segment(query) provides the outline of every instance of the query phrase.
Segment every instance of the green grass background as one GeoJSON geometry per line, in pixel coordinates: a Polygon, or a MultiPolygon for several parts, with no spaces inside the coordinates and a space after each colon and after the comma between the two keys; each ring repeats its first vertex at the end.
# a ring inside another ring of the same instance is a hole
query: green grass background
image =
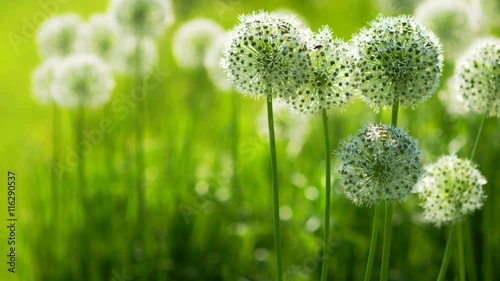
{"type": "MultiPolygon", "coordinates": [[[[179,69],[172,56],[172,38],[175,31],[183,22],[196,17],[212,18],[228,29],[237,23],[237,15],[261,9],[290,8],[303,16],[314,30],[325,24],[330,25],[337,36],[347,40],[379,13],[371,2],[359,0],[339,1],[316,0],[312,1],[224,1],[174,1],[176,21],[159,40],[160,58],[158,68],[166,77],[148,94],[146,132],[146,180],[147,219],[142,229],[136,219],[136,195],[133,186],[133,156],[127,153],[133,145],[133,123],[129,114],[125,118],[108,107],[88,112],[85,127],[89,131],[97,129],[104,118],[112,119],[113,129],[88,153],[86,172],[90,207],[84,211],[76,189],[76,169],[71,169],[63,175],[57,195],[51,188],[50,167],[52,148],[52,106],[39,106],[31,96],[31,72],[41,62],[33,40],[39,22],[28,28],[25,22],[48,17],[38,1],[2,1],[0,90],[1,100],[0,172],[5,175],[0,188],[0,218],[7,226],[7,170],[17,174],[17,274],[7,273],[7,227],[0,227],[0,280],[131,280],[118,277],[124,272],[135,280],[271,280],[275,276],[269,151],[266,139],[259,136],[256,119],[265,102],[218,92],[210,82],[204,70],[186,71],[179,69]],[[233,148],[235,136],[232,109],[235,101],[239,106],[237,149],[233,148]],[[232,180],[231,151],[238,151],[237,187],[232,180]],[[9,39],[13,33],[24,38],[19,46],[13,46],[9,39]],[[209,190],[204,194],[196,193],[205,187],[209,190]],[[137,243],[142,234],[145,244],[137,243]]],[[[287,155],[288,140],[282,138],[277,144],[281,204],[292,209],[293,217],[282,222],[285,276],[290,280],[319,280],[321,227],[311,232],[306,229],[307,221],[323,218],[324,185],[323,139],[320,116],[309,119],[286,120],[279,124],[285,129],[307,121],[309,132],[302,148],[296,156],[287,155]],[[317,200],[306,199],[305,193],[319,192],[317,200]]],[[[488,198],[482,210],[467,218],[469,241],[466,246],[468,272],[476,272],[469,280],[500,280],[500,249],[499,198],[500,175],[499,120],[489,117],[486,121],[475,159],[488,182],[485,188],[488,198]]],[[[418,200],[414,198],[395,208],[390,280],[433,280],[437,275],[445,244],[446,228],[438,229],[422,221],[418,200]]],[[[362,280],[368,250],[373,209],[356,207],[344,198],[335,173],[333,173],[332,230],[333,252],[330,267],[330,280],[362,280]]],[[[419,140],[427,164],[448,153],[450,143],[463,144],[457,155],[465,158],[469,155],[480,117],[473,115],[455,118],[447,114],[438,98],[434,96],[415,110],[401,109],[399,124],[419,140]]],[[[342,112],[332,111],[330,119],[332,146],[335,150],[341,140],[378,116],[359,101],[342,112]]],[[[75,12],[86,18],[92,14],[106,12],[108,3],[104,1],[55,1],[53,14],[75,12]]],[[[63,110],[59,140],[63,151],[73,148],[74,112],[63,110]]],[[[132,81],[126,77],[118,77],[113,94],[113,102],[125,99],[132,81]]],[[[373,279],[377,278],[382,252],[376,251],[373,279]]],[[[452,72],[453,63],[447,61],[441,85],[452,72]]],[[[448,274],[451,281],[457,276],[456,263],[452,260],[448,274]]],[[[382,122],[389,123],[389,112],[382,112],[382,122]]],[[[337,159],[333,156],[333,168],[339,167],[337,159]]]]}

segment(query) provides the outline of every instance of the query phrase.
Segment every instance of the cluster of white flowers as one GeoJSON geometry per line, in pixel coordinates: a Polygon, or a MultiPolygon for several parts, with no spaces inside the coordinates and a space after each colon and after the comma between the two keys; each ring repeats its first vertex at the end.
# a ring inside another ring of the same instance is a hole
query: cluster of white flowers
{"type": "Polygon", "coordinates": [[[93,15],[85,24],[80,17],[74,14],[67,14],[51,18],[42,24],[38,32],[37,41],[40,55],[45,60],[33,73],[32,81],[34,98],[44,104],[55,100],[60,106],[73,107],[80,103],[86,106],[95,107],[108,100],[111,87],[113,83],[111,77],[113,72],[119,74],[129,74],[146,73],[151,70],[158,58],[155,40],[165,28],[173,23],[173,14],[170,0],[112,0],[110,6],[109,13],[93,15]]]}

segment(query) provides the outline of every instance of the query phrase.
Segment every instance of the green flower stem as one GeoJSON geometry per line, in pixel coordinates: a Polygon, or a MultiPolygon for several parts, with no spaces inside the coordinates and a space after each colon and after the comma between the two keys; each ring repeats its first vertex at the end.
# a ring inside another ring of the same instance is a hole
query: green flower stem
{"type": "Polygon", "coordinates": [[[487,114],[484,114],[482,117],[477,133],[475,139],[472,151],[471,150],[471,154],[469,158],[472,162],[473,161],[475,154],[476,150],[479,140],[484,124],[485,119],[487,114]]]}
{"type": "Polygon", "coordinates": [[[60,141],[60,112],[55,102],[53,102],[52,106],[53,108],[52,113],[53,111],[52,130],[52,150],[51,173],[51,179],[53,199],[54,200],[53,204],[54,208],[54,216],[56,220],[58,215],[59,197],[59,182],[63,179],[57,177],[62,177],[62,174],[58,176],[56,168],[58,164],[59,160],[60,141]]]}
{"type": "Polygon", "coordinates": [[[77,108],[76,116],[75,129],[75,140],[76,150],[78,158],[77,167],[77,181],[78,185],[77,190],[79,190],[81,203],[85,205],[86,201],[85,178],[85,159],[84,154],[82,148],[82,143],[84,138],[83,134],[84,126],[84,106],[82,102],[80,102],[77,108]]]}
{"type": "Polygon", "coordinates": [[[240,104],[239,94],[235,93],[231,93],[232,112],[231,125],[232,140],[231,155],[232,153],[233,170],[232,181],[233,191],[235,195],[236,203],[240,207],[243,202],[242,193],[239,187],[238,175],[239,161],[238,157],[239,135],[239,118],[240,104]]]}
{"type": "Polygon", "coordinates": [[[274,123],[273,116],[272,95],[268,93],[267,98],[267,105],[268,123],[269,135],[270,147],[272,166],[272,179],[274,219],[274,236],[276,252],[277,273],[278,277],[278,281],[282,281],[282,260],[281,237],[280,231],[279,204],[279,198],[278,183],[277,170],[276,147],[275,142],[274,123]]]}
{"type": "Polygon", "coordinates": [[[381,206],[382,205],[378,204],[375,208],[373,222],[372,233],[369,252],[367,264],[365,274],[364,281],[369,281],[371,278],[371,276],[373,264],[374,259],[378,233],[380,221],[379,216],[380,218],[380,210],[381,206]]]}
{"type": "MultiPolygon", "coordinates": [[[[138,215],[138,225],[141,232],[144,228],[145,221],[145,200],[144,191],[145,187],[144,170],[144,155],[143,134],[144,112],[144,101],[138,101],[137,104],[135,120],[136,155],[136,189],[137,193],[138,215]]],[[[141,38],[136,38],[137,41],[135,51],[135,71],[134,75],[135,81],[135,89],[143,90],[142,79],[143,74],[140,67],[140,53],[141,51],[140,46],[141,38]]]]}
{"type": "MultiPolygon", "coordinates": [[[[392,223],[393,207],[385,201],[386,206],[385,207],[384,234],[383,245],[382,259],[380,280],[383,281],[388,280],[389,265],[390,255],[390,250],[392,230],[392,223]]],[[[393,101],[392,110],[391,126],[397,127],[398,114],[399,106],[399,100],[397,99],[393,101]]]]}
{"type": "Polygon", "coordinates": [[[456,232],[458,247],[458,252],[459,272],[459,280],[461,281],[465,281],[465,273],[464,252],[464,247],[463,234],[463,230],[462,223],[458,223],[456,232]]]}
{"type": "Polygon", "coordinates": [[[382,259],[381,272],[380,281],[384,281],[388,280],[389,262],[390,254],[390,250],[392,230],[392,223],[393,207],[389,203],[385,202],[385,210],[384,231],[384,235],[383,246],[382,259]]]}
{"type": "Polygon", "coordinates": [[[449,231],[449,235],[447,241],[446,248],[445,246],[445,251],[440,269],[438,276],[437,281],[444,281],[445,275],[446,275],[446,271],[450,261],[451,253],[451,246],[454,235],[453,234],[455,226],[455,224],[452,224],[449,231]]]}
{"type": "Polygon", "coordinates": [[[321,281],[327,281],[328,270],[329,248],[329,240],[330,218],[330,208],[331,194],[331,190],[330,159],[331,161],[330,152],[330,145],[328,125],[328,116],[325,108],[322,111],[323,127],[324,131],[325,149],[326,174],[325,187],[326,191],[325,196],[325,207],[324,230],[324,244],[322,266],[321,277],[321,281]]]}

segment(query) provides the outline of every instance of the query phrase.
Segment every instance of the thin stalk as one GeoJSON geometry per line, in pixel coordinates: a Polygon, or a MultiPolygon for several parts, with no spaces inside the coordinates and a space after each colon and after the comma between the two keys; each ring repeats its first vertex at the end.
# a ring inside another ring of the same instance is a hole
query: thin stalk
{"type": "MultiPolygon", "coordinates": [[[[145,213],[145,206],[144,191],[145,187],[144,170],[144,156],[143,133],[144,111],[144,101],[138,101],[137,104],[135,120],[136,161],[136,185],[138,209],[138,221],[139,229],[142,230],[144,225],[145,213]]],[[[139,37],[136,44],[135,51],[135,71],[134,75],[135,81],[135,90],[145,91],[142,84],[143,75],[140,66],[141,38],[139,37]]]]}
{"type": "Polygon", "coordinates": [[[60,141],[59,143],[60,135],[60,112],[55,102],[53,102],[53,108],[52,113],[53,111],[52,130],[52,149],[51,172],[51,181],[53,198],[54,202],[53,201],[54,207],[54,216],[56,221],[57,221],[59,201],[59,182],[63,179],[57,177],[62,177],[62,175],[57,175],[55,166],[58,165],[59,159],[60,141]]]}
{"type": "Polygon", "coordinates": [[[451,255],[451,246],[454,235],[453,236],[455,225],[456,224],[452,224],[450,228],[444,255],[440,269],[438,276],[437,281],[443,281],[445,277],[447,268],[449,264],[451,255]]]}
{"type": "Polygon", "coordinates": [[[322,109],[322,114],[324,134],[325,148],[325,158],[326,174],[325,187],[326,191],[325,196],[325,206],[324,229],[324,244],[322,266],[321,277],[321,281],[327,281],[328,270],[329,248],[329,240],[330,218],[330,212],[331,190],[331,178],[330,171],[331,167],[330,160],[330,145],[328,125],[328,117],[326,109],[322,109]]]}
{"type": "Polygon", "coordinates": [[[369,252],[366,270],[365,273],[364,281],[369,281],[371,278],[372,271],[375,252],[377,240],[379,226],[380,220],[380,215],[379,215],[381,207],[379,203],[375,208],[374,216],[373,221],[372,233],[369,252]]]}
{"type": "Polygon", "coordinates": [[[279,198],[277,170],[276,146],[275,142],[274,123],[273,116],[272,95],[268,93],[267,98],[267,106],[268,122],[269,136],[271,157],[272,167],[272,178],[273,200],[274,229],[274,238],[275,242],[276,254],[277,271],[278,281],[282,281],[282,259],[281,236],[280,232],[279,203],[279,198]]]}
{"type": "MultiPolygon", "coordinates": [[[[386,206],[385,207],[384,234],[383,245],[382,259],[380,280],[383,281],[388,280],[389,265],[390,257],[390,250],[392,230],[392,225],[393,207],[387,202],[385,202],[386,206]]],[[[399,105],[399,100],[395,99],[392,106],[392,111],[391,126],[395,127],[397,126],[399,105]]]]}
{"type": "Polygon", "coordinates": [[[484,122],[486,118],[486,114],[485,113],[482,117],[477,133],[475,139],[472,151],[471,150],[471,154],[469,158],[472,162],[473,161],[475,154],[476,150],[479,140],[484,124],[484,122]]]}
{"type": "Polygon", "coordinates": [[[392,223],[393,207],[387,202],[385,202],[385,209],[384,232],[383,246],[382,259],[381,272],[380,281],[384,281],[388,280],[389,265],[390,255],[390,250],[392,230],[392,223]]]}
{"type": "Polygon", "coordinates": [[[232,113],[231,123],[232,143],[231,151],[232,155],[233,169],[232,181],[233,191],[236,196],[235,200],[240,208],[243,201],[241,189],[239,187],[238,175],[239,165],[238,153],[239,139],[239,113],[240,109],[239,102],[239,95],[236,93],[231,93],[232,113]]]}
{"type": "Polygon", "coordinates": [[[77,188],[80,194],[80,198],[81,202],[85,205],[86,200],[85,179],[85,158],[83,150],[83,140],[84,120],[85,116],[84,115],[84,106],[81,102],[77,109],[76,119],[75,124],[75,142],[77,155],[78,159],[77,164],[77,188]]]}
{"type": "Polygon", "coordinates": [[[458,247],[458,252],[459,272],[459,280],[461,281],[465,281],[465,272],[464,251],[463,230],[462,223],[457,224],[457,231],[456,231],[458,247]]]}

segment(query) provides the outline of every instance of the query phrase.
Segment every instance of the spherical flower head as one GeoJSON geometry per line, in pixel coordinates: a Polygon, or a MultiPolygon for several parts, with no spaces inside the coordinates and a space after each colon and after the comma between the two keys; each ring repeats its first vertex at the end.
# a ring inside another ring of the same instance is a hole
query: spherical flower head
{"type": "Polygon", "coordinates": [[[373,206],[384,200],[389,203],[396,203],[406,201],[422,173],[421,157],[422,153],[418,146],[417,141],[400,129],[383,125],[371,125],[359,131],[359,133],[343,142],[338,154],[343,164],[339,170],[347,198],[357,205],[373,206]]]}
{"type": "Polygon", "coordinates": [[[208,19],[196,19],[186,23],[181,26],[174,36],[173,49],[175,58],[179,66],[185,69],[195,69],[201,67],[208,47],[213,41],[216,38],[224,33],[223,29],[220,25],[213,21],[208,19]]]}
{"type": "Polygon", "coordinates": [[[215,39],[212,42],[207,48],[204,60],[204,65],[209,77],[214,84],[219,90],[224,91],[228,91],[232,89],[232,85],[229,81],[225,69],[220,65],[220,61],[222,58],[224,49],[227,39],[227,34],[224,33],[220,35],[215,39]]]}
{"type": "Polygon", "coordinates": [[[441,157],[436,163],[425,166],[425,174],[418,182],[415,190],[419,193],[424,211],[424,218],[439,226],[452,222],[458,221],[464,216],[472,213],[481,208],[486,197],[483,191],[483,185],[486,184],[486,180],[476,168],[475,164],[468,160],[460,159],[454,155],[441,157]]]}
{"type": "Polygon", "coordinates": [[[299,22],[294,16],[262,12],[239,16],[240,23],[230,31],[223,58],[221,62],[223,67],[227,70],[229,78],[239,93],[257,98],[266,97],[267,95],[280,96],[292,95],[300,86],[308,81],[307,69],[310,65],[310,60],[307,50],[307,39],[312,33],[299,22]]]}
{"type": "Polygon", "coordinates": [[[99,14],[91,17],[87,23],[83,27],[81,31],[81,35],[78,41],[78,45],[79,51],[96,55],[112,66],[118,49],[122,43],[120,41],[121,37],[118,32],[116,24],[109,15],[99,14]]]}
{"type": "Polygon", "coordinates": [[[32,75],[32,90],[34,99],[40,103],[44,105],[53,102],[51,87],[54,75],[54,71],[60,62],[60,60],[56,58],[52,58],[44,61],[41,65],[36,68],[32,75]]]}
{"type": "Polygon", "coordinates": [[[96,56],[87,54],[75,54],[63,60],[55,71],[52,86],[52,93],[55,102],[62,106],[71,108],[80,106],[87,107],[96,107],[106,102],[110,99],[110,92],[114,85],[110,71],[106,64],[96,56]]]}
{"type": "Polygon", "coordinates": [[[308,50],[311,62],[309,70],[308,81],[299,88],[296,94],[285,97],[285,101],[292,105],[295,110],[304,113],[316,113],[320,112],[324,109],[328,109],[332,106],[342,107],[352,100],[353,95],[353,91],[350,73],[352,70],[348,54],[348,44],[340,40],[333,38],[331,30],[326,25],[311,37],[308,46],[308,50]]]}
{"type": "Polygon", "coordinates": [[[135,38],[131,36],[126,36],[122,41],[115,61],[117,73],[124,75],[135,75],[136,71],[140,71],[139,75],[144,75],[151,71],[158,61],[158,50],[155,42],[151,39],[143,39],[139,41],[135,38]]]}
{"type": "Polygon", "coordinates": [[[75,52],[76,46],[76,41],[83,23],[80,17],[74,14],[66,14],[59,16],[50,18],[45,21],[38,30],[37,39],[38,50],[41,57],[45,59],[53,57],[62,57],[67,56],[75,52]]]}
{"type": "Polygon", "coordinates": [[[427,27],[437,35],[443,45],[446,57],[456,57],[470,40],[474,35],[477,30],[477,21],[471,11],[472,7],[468,4],[461,0],[442,0],[438,1],[432,0],[427,0],[419,5],[415,13],[415,20],[427,27]]]}
{"type": "Polygon", "coordinates": [[[140,38],[145,37],[157,37],[162,33],[165,28],[173,23],[174,18],[170,0],[112,0],[110,6],[110,13],[122,30],[135,36],[140,38]]]}
{"type": "Polygon", "coordinates": [[[408,16],[388,17],[380,16],[371,23],[369,29],[362,29],[360,33],[353,38],[353,43],[356,49],[356,67],[354,72],[355,82],[362,99],[371,107],[377,111],[381,108],[388,108],[397,100],[402,107],[409,107],[413,108],[430,97],[437,89],[442,71],[443,59],[441,46],[436,36],[431,32],[408,16]]]}
{"type": "Polygon", "coordinates": [[[469,49],[458,62],[455,72],[454,78],[457,83],[455,86],[462,98],[467,109],[477,113],[486,114],[491,117],[500,117],[500,39],[480,39],[473,43],[469,49]]]}

